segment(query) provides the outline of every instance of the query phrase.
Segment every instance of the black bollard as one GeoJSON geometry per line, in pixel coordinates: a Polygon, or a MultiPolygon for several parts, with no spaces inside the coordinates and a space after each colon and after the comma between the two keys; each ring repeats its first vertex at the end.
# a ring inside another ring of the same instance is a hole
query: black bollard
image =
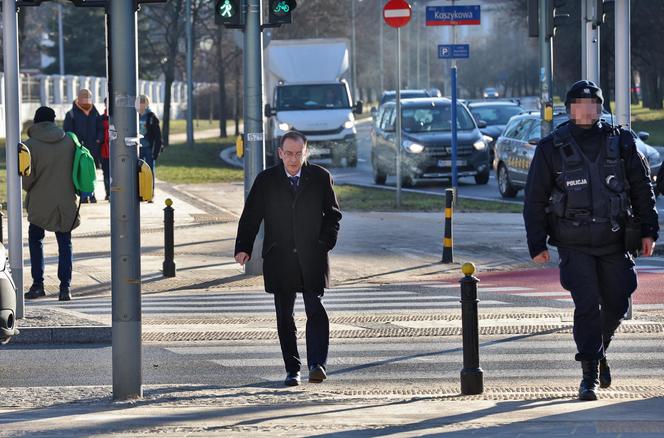
{"type": "Polygon", "coordinates": [[[480,280],[473,276],[476,267],[471,263],[465,263],[462,267],[462,271],[465,276],[460,280],[461,288],[462,322],[463,354],[463,368],[461,371],[461,393],[464,395],[473,395],[483,393],[483,371],[479,365],[479,339],[478,316],[477,284],[480,280]]]}
{"type": "Polygon", "coordinates": [[[165,256],[163,264],[163,277],[176,277],[176,268],[174,260],[174,210],[172,207],[172,199],[166,199],[165,202],[166,206],[164,209],[164,237],[165,245],[164,252],[165,256]]]}
{"type": "Polygon", "coordinates": [[[453,251],[452,228],[453,205],[454,197],[454,189],[446,189],[445,198],[445,212],[444,233],[442,263],[453,263],[453,251]]]}

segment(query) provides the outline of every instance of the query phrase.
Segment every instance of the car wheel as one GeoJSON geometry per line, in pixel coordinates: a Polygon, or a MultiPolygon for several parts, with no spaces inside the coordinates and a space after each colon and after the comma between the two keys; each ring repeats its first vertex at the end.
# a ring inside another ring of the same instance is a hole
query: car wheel
{"type": "Polygon", "coordinates": [[[347,156],[347,167],[351,168],[355,168],[357,165],[358,160],[356,148],[352,148],[349,152],[347,156]]]}
{"type": "Polygon", "coordinates": [[[487,170],[486,171],[478,174],[474,176],[476,184],[481,185],[485,185],[489,182],[490,176],[490,172],[491,171],[487,170]]]}
{"type": "Polygon", "coordinates": [[[501,163],[498,168],[498,188],[500,193],[502,197],[507,198],[513,198],[517,196],[518,190],[511,184],[506,166],[501,163]]]}
{"type": "Polygon", "coordinates": [[[404,187],[413,187],[415,184],[414,180],[412,175],[408,174],[405,174],[401,176],[401,182],[402,180],[401,186],[404,187]]]}
{"type": "Polygon", "coordinates": [[[386,183],[387,175],[380,169],[376,159],[374,158],[372,161],[373,175],[374,183],[378,185],[383,185],[386,183]]]}

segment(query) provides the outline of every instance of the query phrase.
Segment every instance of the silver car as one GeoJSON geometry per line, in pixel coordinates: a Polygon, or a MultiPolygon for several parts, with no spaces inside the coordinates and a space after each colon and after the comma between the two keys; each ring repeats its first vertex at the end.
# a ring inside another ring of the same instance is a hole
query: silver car
{"type": "MultiPolygon", "coordinates": [[[[541,136],[541,121],[539,113],[533,112],[512,117],[503,132],[496,142],[496,155],[493,163],[497,172],[498,188],[502,198],[514,198],[525,186],[530,164],[534,156],[536,146],[541,136]]],[[[631,131],[638,150],[645,158],[649,164],[652,178],[657,175],[662,164],[662,159],[658,151],[645,143],[649,135],[646,131],[638,134],[631,131]]],[[[554,116],[554,127],[569,119],[565,113],[554,116]]]]}

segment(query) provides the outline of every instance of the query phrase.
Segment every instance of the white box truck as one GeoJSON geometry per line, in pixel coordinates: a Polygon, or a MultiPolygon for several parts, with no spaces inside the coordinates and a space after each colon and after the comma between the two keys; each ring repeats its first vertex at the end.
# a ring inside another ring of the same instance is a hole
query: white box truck
{"type": "Polygon", "coordinates": [[[293,128],[307,135],[310,158],[331,158],[334,166],[346,165],[354,168],[357,163],[356,127],[354,114],[362,113],[362,102],[353,103],[349,87],[345,77],[349,68],[349,45],[347,39],[301,39],[297,40],[272,40],[266,49],[264,59],[266,102],[264,113],[267,119],[265,131],[266,135],[266,161],[275,165],[278,160],[277,150],[281,136],[293,128]]]}

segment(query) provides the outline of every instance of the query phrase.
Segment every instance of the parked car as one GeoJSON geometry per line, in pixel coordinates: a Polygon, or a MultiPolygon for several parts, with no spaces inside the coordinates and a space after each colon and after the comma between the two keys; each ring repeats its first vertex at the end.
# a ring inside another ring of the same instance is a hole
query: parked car
{"type": "Polygon", "coordinates": [[[524,112],[523,108],[514,102],[508,101],[476,101],[466,104],[483,134],[491,138],[489,145],[490,160],[493,164],[495,155],[495,142],[504,130],[511,117],[524,112]]]}
{"type": "Polygon", "coordinates": [[[500,97],[499,93],[498,92],[495,88],[489,87],[490,88],[485,88],[483,92],[483,97],[486,99],[495,99],[500,97]]]}
{"type": "MultiPolygon", "coordinates": [[[[525,187],[528,171],[537,145],[541,137],[541,124],[540,113],[536,112],[513,116],[496,143],[496,156],[493,164],[497,170],[498,189],[501,195],[506,198],[513,198],[525,187]]],[[[651,176],[657,175],[662,164],[662,159],[658,151],[645,143],[649,136],[647,132],[636,133],[631,131],[636,143],[637,149],[646,159],[650,166],[651,176]]],[[[559,113],[554,115],[554,127],[568,120],[567,114],[559,113]]],[[[602,120],[610,120],[604,115],[602,120]]]]}
{"type": "Polygon", "coordinates": [[[18,334],[18,330],[16,327],[16,288],[12,279],[7,259],[5,247],[0,243],[0,324],[0,345],[5,344],[14,336],[18,334]]]}
{"type": "MultiPolygon", "coordinates": [[[[402,164],[401,171],[403,185],[412,185],[424,180],[449,180],[452,174],[451,149],[451,101],[446,98],[419,98],[402,100],[402,145],[396,145],[396,102],[388,102],[380,107],[377,114],[376,123],[372,132],[372,164],[375,184],[384,184],[388,175],[395,175],[397,147],[402,147],[402,164]]],[[[490,166],[487,143],[468,109],[463,104],[458,104],[458,134],[457,169],[459,177],[473,176],[477,184],[485,184],[489,182],[490,166]]]]}

